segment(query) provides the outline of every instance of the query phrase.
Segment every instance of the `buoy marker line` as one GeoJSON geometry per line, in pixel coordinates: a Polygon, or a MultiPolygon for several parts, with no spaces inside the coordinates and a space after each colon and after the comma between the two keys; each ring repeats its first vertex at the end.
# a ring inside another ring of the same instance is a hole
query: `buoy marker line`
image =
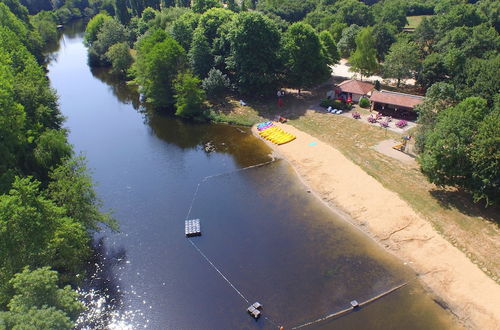
{"type": "Polygon", "coordinates": [[[200,254],[210,265],[237,293],[246,303],[250,303],[248,299],[232,284],[229,280],[219,269],[201,250],[192,240],[193,239],[188,239],[188,240],[191,244],[200,254]]]}
{"type": "Polygon", "coordinates": [[[276,159],[272,159],[272,160],[254,165],[238,169],[231,171],[221,173],[207,176],[201,179],[196,188],[190,205],[185,220],[189,220],[189,217],[200,187],[203,183],[212,178],[235,173],[247,170],[254,168],[260,167],[273,163],[277,161],[276,159]]]}

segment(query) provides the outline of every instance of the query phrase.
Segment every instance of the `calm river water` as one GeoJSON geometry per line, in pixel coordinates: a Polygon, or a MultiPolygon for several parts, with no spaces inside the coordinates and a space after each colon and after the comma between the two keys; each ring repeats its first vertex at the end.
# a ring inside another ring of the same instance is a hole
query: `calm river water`
{"type": "MultiPolygon", "coordinates": [[[[49,77],[60,98],[61,111],[66,116],[70,142],[86,156],[105,209],[111,209],[121,225],[118,233],[106,231],[95,236],[96,256],[89,266],[91,274],[81,287],[90,309],[80,321],[79,328],[100,329],[243,329],[274,328],[279,324],[288,329],[347,307],[352,299],[363,301],[415,277],[413,272],[307,193],[287,163],[282,161],[241,171],[236,170],[271,160],[268,148],[245,128],[222,125],[195,124],[148,110],[140,104],[138,94],[103,70],[91,70],[87,64],[87,53],[82,41],[82,24],[75,24],[66,29],[58,47],[54,49],[49,67],[49,77]],[[197,187],[201,183],[193,202],[190,218],[201,218],[203,236],[191,239],[249,302],[258,301],[264,305],[264,317],[255,322],[245,311],[249,304],[219,275],[184,236],[184,222],[197,187]],[[206,153],[202,146],[209,141],[215,146],[216,152],[206,153]]],[[[342,318],[315,324],[313,328],[360,329],[449,329],[455,326],[449,315],[422,290],[416,280],[407,286],[342,318]]]]}

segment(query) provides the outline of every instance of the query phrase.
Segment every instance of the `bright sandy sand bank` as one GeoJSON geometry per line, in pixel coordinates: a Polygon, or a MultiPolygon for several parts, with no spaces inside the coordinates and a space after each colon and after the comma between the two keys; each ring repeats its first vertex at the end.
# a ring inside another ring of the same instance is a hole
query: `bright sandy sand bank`
{"type": "MultiPolygon", "coordinates": [[[[286,131],[295,135],[297,139],[287,144],[279,146],[266,142],[281,157],[289,161],[305,184],[320,198],[330,206],[347,214],[345,219],[351,222],[409,265],[419,274],[423,284],[437,296],[460,320],[467,327],[477,329],[500,329],[500,286],[487,276],[460,251],[438,234],[426,220],[420,216],[404,201],[395,193],[385,188],[375,179],[349,160],[337,150],[306,133],[286,124],[278,124],[286,131]]],[[[252,127],[253,133],[258,136],[256,128],[252,127]]]]}

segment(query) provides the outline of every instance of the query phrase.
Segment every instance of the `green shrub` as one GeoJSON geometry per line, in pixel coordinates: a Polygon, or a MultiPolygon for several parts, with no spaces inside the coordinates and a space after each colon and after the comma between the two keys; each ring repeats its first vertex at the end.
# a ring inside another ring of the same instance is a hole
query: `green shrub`
{"type": "Polygon", "coordinates": [[[351,105],[337,100],[331,99],[323,99],[320,104],[321,107],[327,108],[330,106],[335,109],[344,110],[349,110],[353,107],[351,105]]]}
{"type": "Polygon", "coordinates": [[[359,106],[361,106],[363,108],[368,108],[370,106],[370,102],[367,97],[362,97],[359,101],[359,106]]]}

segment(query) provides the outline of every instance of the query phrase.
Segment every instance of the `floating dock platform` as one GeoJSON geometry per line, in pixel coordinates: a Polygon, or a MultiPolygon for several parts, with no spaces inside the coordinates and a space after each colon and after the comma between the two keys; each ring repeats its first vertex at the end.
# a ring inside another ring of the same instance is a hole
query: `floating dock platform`
{"type": "Polygon", "coordinates": [[[185,223],[185,233],[186,237],[201,236],[201,230],[200,223],[200,219],[193,219],[191,220],[186,220],[185,223]]]}
{"type": "Polygon", "coordinates": [[[256,302],[247,308],[247,312],[255,319],[257,319],[261,316],[262,312],[261,311],[263,307],[259,302],[256,302]]]}

